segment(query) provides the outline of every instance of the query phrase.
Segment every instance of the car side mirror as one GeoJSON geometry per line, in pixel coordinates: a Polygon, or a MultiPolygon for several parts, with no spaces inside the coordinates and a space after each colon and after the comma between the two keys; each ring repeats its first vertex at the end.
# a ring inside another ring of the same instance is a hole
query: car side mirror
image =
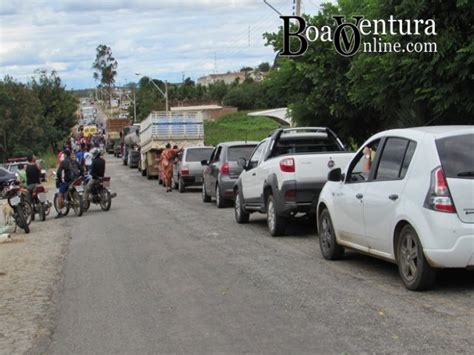
{"type": "Polygon", "coordinates": [[[334,182],[338,182],[342,180],[343,178],[343,176],[340,168],[338,168],[331,170],[328,174],[328,181],[334,182]]]}
{"type": "Polygon", "coordinates": [[[247,165],[247,160],[244,158],[240,158],[240,160],[239,158],[237,162],[238,166],[239,166],[245,169],[247,165]]]}
{"type": "Polygon", "coordinates": [[[201,163],[202,166],[206,166],[209,165],[208,161],[206,160],[202,160],[201,163]]]}

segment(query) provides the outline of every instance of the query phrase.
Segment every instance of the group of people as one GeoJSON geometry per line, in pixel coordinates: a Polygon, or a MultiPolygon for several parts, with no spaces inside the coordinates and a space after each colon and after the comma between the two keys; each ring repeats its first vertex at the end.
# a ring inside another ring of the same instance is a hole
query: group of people
{"type": "Polygon", "coordinates": [[[80,149],[72,150],[71,145],[65,144],[64,149],[58,153],[58,166],[56,174],[57,179],[56,184],[59,191],[58,196],[58,214],[56,218],[62,217],[61,211],[64,205],[64,199],[71,183],[80,177],[85,176],[89,177],[84,193],[84,200],[88,200],[91,191],[95,183],[105,176],[105,161],[101,156],[101,149],[98,147],[92,147],[81,142],[80,149]]]}
{"type": "Polygon", "coordinates": [[[170,143],[168,143],[165,148],[162,152],[159,159],[159,169],[162,180],[167,192],[172,192],[172,186],[173,170],[174,162],[177,156],[184,148],[179,148],[176,145],[172,147],[170,143]]]}

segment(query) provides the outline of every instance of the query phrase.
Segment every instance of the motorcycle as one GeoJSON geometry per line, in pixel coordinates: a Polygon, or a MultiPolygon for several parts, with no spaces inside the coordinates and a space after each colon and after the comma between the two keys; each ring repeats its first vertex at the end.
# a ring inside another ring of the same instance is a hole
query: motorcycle
{"type": "MultiPolygon", "coordinates": [[[[100,206],[103,211],[108,211],[111,207],[112,198],[116,197],[116,193],[111,193],[110,189],[110,185],[111,177],[104,177],[97,180],[92,187],[88,200],[84,199],[84,209],[86,212],[90,208],[90,204],[93,203],[100,206]]],[[[84,179],[84,188],[90,179],[91,177],[84,179]]]]}
{"type": "Polygon", "coordinates": [[[67,216],[71,208],[73,209],[75,214],[79,217],[83,214],[84,210],[82,194],[82,177],[78,177],[71,182],[63,200],[63,206],[60,210],[58,200],[59,192],[55,193],[53,202],[56,212],[64,216],[67,216]]]}
{"type": "MultiPolygon", "coordinates": [[[[45,221],[47,215],[49,215],[51,204],[46,197],[46,190],[42,185],[38,184],[34,188],[31,192],[32,221],[35,219],[35,214],[38,214],[40,221],[45,221]]],[[[22,189],[24,196],[28,196],[29,194],[28,190],[22,189]]]]}
{"type": "Polygon", "coordinates": [[[9,204],[13,211],[13,217],[15,221],[15,233],[18,226],[26,232],[24,233],[29,233],[30,231],[29,227],[28,216],[30,217],[30,223],[31,221],[31,214],[32,208],[28,201],[25,200],[20,190],[20,182],[15,180],[10,180],[4,185],[3,192],[7,199],[9,204]]]}

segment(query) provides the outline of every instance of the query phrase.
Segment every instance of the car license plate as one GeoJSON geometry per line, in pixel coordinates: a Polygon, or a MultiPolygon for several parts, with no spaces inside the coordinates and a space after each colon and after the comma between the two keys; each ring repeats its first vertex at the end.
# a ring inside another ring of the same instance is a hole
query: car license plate
{"type": "Polygon", "coordinates": [[[13,206],[15,206],[19,204],[21,200],[19,196],[14,196],[14,197],[10,199],[10,204],[13,206]]]}

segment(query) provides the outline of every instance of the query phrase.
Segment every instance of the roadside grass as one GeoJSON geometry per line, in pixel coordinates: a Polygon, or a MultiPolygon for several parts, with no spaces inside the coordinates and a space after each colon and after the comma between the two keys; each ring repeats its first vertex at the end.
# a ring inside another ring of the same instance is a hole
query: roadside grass
{"type": "Polygon", "coordinates": [[[44,167],[48,169],[56,169],[57,157],[49,148],[46,152],[43,152],[37,155],[38,159],[42,159],[44,162],[44,167]]]}
{"type": "Polygon", "coordinates": [[[208,121],[204,122],[205,142],[206,145],[215,145],[222,142],[231,141],[239,141],[243,140],[254,141],[259,141],[266,137],[275,129],[279,127],[278,123],[269,118],[261,116],[251,117],[246,114],[250,111],[241,111],[225,115],[215,121],[208,121]]]}

